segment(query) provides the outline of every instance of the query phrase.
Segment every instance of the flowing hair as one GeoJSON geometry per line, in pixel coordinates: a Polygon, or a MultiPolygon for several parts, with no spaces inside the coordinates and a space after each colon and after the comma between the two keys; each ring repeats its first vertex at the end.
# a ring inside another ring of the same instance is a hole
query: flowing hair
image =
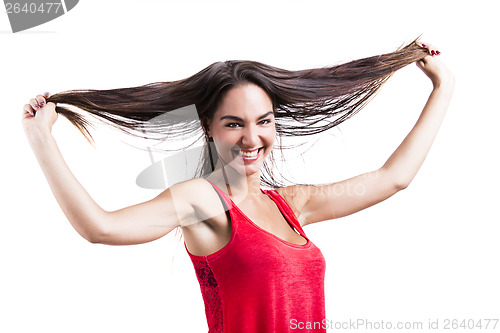
{"type": "MultiPolygon", "coordinates": [[[[386,81],[398,70],[428,55],[428,51],[417,44],[420,37],[390,53],[365,58],[330,67],[317,68],[293,71],[279,68],[253,61],[235,60],[214,63],[188,78],[167,82],[157,82],[135,87],[104,90],[70,90],[52,95],[46,101],[56,103],[56,112],[64,116],[93,144],[94,141],[89,130],[92,125],[84,115],[70,108],[75,107],[102,121],[127,133],[138,137],[165,140],[187,135],[204,139],[205,145],[202,161],[198,170],[200,176],[212,172],[218,156],[206,133],[208,122],[213,116],[224,94],[231,88],[250,83],[257,85],[265,91],[272,102],[276,125],[277,137],[286,136],[304,136],[317,134],[335,127],[361,110],[375,95],[386,81]],[[175,123],[168,117],[161,118],[157,116],[194,104],[200,120],[175,123]]],[[[276,188],[285,185],[274,177],[274,159],[272,153],[264,163],[260,181],[265,185],[276,188]]]]}

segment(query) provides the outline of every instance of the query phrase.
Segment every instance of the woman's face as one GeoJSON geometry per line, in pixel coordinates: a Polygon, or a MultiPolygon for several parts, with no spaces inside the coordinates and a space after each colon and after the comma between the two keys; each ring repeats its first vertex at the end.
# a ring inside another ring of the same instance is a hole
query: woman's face
{"type": "Polygon", "coordinates": [[[247,176],[260,171],[260,167],[273,148],[276,133],[272,102],[264,90],[254,84],[249,83],[241,86],[234,87],[227,91],[208,126],[208,135],[213,138],[219,157],[223,160],[224,164],[228,164],[241,174],[247,176]]]}

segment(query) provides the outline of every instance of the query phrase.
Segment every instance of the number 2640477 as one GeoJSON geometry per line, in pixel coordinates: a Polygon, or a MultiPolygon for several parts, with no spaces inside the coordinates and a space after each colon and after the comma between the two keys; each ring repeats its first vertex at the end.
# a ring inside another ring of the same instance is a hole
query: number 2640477
{"type": "Polygon", "coordinates": [[[26,3],[22,4],[18,3],[6,3],[5,5],[7,14],[30,13],[34,14],[37,13],[58,13],[62,8],[62,3],[47,3],[41,3],[26,3]]]}

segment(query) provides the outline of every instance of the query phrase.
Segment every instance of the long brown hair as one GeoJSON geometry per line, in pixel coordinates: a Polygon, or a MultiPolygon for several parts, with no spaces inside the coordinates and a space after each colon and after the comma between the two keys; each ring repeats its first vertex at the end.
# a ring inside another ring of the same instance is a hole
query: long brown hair
{"type": "MultiPolygon", "coordinates": [[[[92,125],[84,115],[70,108],[72,106],[127,133],[138,137],[165,140],[181,134],[204,137],[206,147],[200,170],[200,176],[213,170],[213,158],[217,156],[205,132],[207,124],[214,114],[225,92],[233,87],[248,83],[256,84],[267,93],[272,102],[276,121],[276,131],[278,136],[303,136],[317,134],[336,126],[351,117],[365,106],[394,72],[428,55],[427,50],[416,44],[419,38],[393,52],[353,61],[335,66],[294,71],[282,69],[254,61],[232,60],[214,63],[188,78],[169,82],[157,82],[135,87],[104,90],[70,90],[52,95],[47,101],[56,103],[56,112],[66,117],[87,139],[90,143],[95,143],[88,128],[92,125]],[[183,124],[173,124],[167,120],[162,122],[160,115],[194,104],[200,121],[194,122],[190,121],[183,124]],[[150,122],[157,117],[158,121],[150,122]]],[[[272,156],[263,164],[262,183],[272,187],[284,186],[273,175],[273,166],[274,160],[272,156]]]]}

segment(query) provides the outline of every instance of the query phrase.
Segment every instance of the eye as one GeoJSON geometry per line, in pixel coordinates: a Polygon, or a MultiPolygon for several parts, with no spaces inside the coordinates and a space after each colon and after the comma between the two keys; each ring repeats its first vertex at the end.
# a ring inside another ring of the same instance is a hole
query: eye
{"type": "Polygon", "coordinates": [[[240,127],[240,124],[238,123],[229,123],[224,126],[230,128],[235,128],[240,127]]]}
{"type": "Polygon", "coordinates": [[[271,120],[269,119],[265,119],[260,122],[259,123],[263,125],[266,125],[271,123],[271,120]]]}

